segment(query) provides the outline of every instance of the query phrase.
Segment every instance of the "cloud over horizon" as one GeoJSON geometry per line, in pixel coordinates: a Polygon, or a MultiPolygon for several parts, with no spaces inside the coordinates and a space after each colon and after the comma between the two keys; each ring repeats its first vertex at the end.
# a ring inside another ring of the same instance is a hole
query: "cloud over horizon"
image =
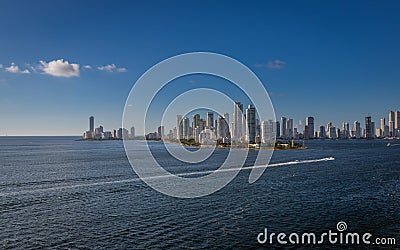
{"type": "Polygon", "coordinates": [[[124,67],[117,67],[114,63],[95,67],[91,65],[87,64],[81,65],[77,63],[71,63],[63,58],[50,61],[39,60],[39,64],[33,65],[26,63],[25,65],[25,69],[21,69],[19,66],[12,62],[9,67],[4,67],[4,65],[0,63],[0,69],[4,68],[5,71],[10,73],[19,74],[41,73],[57,77],[63,77],[67,78],[74,77],[80,77],[81,70],[87,70],[96,69],[100,71],[113,72],[123,73],[129,71],[124,67]]]}
{"type": "Polygon", "coordinates": [[[127,72],[127,69],[123,67],[119,68],[114,64],[107,64],[109,65],[100,66],[96,68],[101,71],[112,72],[127,72]]]}
{"type": "MultiPolygon", "coordinates": [[[[10,66],[5,68],[5,71],[10,73],[19,74],[30,74],[30,71],[28,69],[22,70],[20,69],[18,65],[16,65],[13,61],[10,66]]],[[[2,65],[1,66],[2,68],[2,65]]]]}
{"type": "Polygon", "coordinates": [[[273,69],[278,70],[285,68],[286,64],[287,63],[281,60],[277,59],[276,60],[270,61],[269,61],[265,64],[256,64],[255,67],[261,68],[265,68],[273,70],[273,69]]]}
{"type": "Polygon", "coordinates": [[[73,77],[79,77],[80,75],[80,68],[79,64],[75,64],[71,63],[71,64],[67,61],[63,59],[57,59],[59,60],[55,60],[48,62],[48,63],[44,61],[40,61],[40,69],[44,72],[42,73],[58,77],[68,77],[66,78],[73,77]]]}

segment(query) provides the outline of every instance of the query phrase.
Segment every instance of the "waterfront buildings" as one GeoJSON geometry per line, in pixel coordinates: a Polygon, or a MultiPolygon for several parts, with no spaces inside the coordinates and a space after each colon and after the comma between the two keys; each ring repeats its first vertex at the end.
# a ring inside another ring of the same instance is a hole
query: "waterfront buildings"
{"type": "MultiPolygon", "coordinates": [[[[253,144],[258,143],[269,143],[273,139],[281,139],[285,140],[298,139],[360,139],[364,138],[368,139],[381,138],[400,138],[400,111],[390,111],[388,116],[389,126],[386,122],[386,118],[380,118],[379,124],[376,128],[371,116],[365,116],[365,127],[362,128],[360,122],[355,120],[351,129],[348,122],[343,122],[341,127],[336,127],[330,121],[326,126],[319,126],[317,131],[315,131],[315,118],[311,116],[306,117],[305,122],[304,129],[301,134],[299,130],[303,125],[303,121],[299,121],[297,125],[293,124],[293,119],[282,116],[280,121],[269,120],[267,121],[259,121],[255,107],[252,104],[248,105],[243,115],[243,104],[235,101],[233,111],[233,123],[229,119],[230,115],[227,111],[222,115],[217,113],[217,117],[214,121],[215,113],[211,111],[196,114],[192,115],[191,118],[180,115],[176,115],[176,125],[166,136],[164,133],[164,126],[159,126],[156,131],[145,135],[145,138],[153,140],[165,140],[193,139],[197,142],[206,141],[211,138],[219,142],[228,143],[232,142],[253,144]],[[204,120],[199,114],[204,114],[204,120]],[[232,135],[236,134],[236,138],[232,135]]],[[[95,128],[95,120],[92,115],[89,119],[89,130],[83,134],[83,139],[103,140],[116,139],[136,139],[135,127],[131,127],[130,132],[123,128],[106,132],[102,126],[95,128]]],[[[143,138],[143,134],[138,137],[143,138]]]]}
{"type": "Polygon", "coordinates": [[[85,132],[84,133],[82,139],[87,140],[104,140],[125,139],[134,139],[135,137],[135,129],[133,126],[131,129],[131,133],[130,135],[128,130],[123,128],[118,129],[118,131],[114,129],[113,131],[104,131],[104,127],[100,125],[99,127],[95,128],[95,120],[93,116],[89,116],[89,130],[85,132]]]}

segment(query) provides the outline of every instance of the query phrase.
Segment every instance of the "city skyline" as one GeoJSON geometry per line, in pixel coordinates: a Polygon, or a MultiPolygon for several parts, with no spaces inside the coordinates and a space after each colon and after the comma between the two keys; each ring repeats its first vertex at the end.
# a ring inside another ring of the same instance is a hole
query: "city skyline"
{"type": "MultiPolygon", "coordinates": [[[[126,98],[135,81],[151,66],[171,56],[194,51],[211,51],[231,56],[249,67],[261,80],[270,94],[278,118],[285,116],[293,118],[294,126],[311,114],[318,119],[318,123],[325,124],[331,121],[336,124],[353,120],[363,121],[368,114],[378,119],[385,110],[398,109],[400,105],[397,91],[400,77],[397,71],[400,37],[400,17],[396,11],[400,6],[398,1],[375,2],[362,1],[322,3],[318,1],[309,1],[305,3],[255,2],[251,5],[239,2],[227,4],[219,2],[165,2],[154,3],[122,1],[118,4],[107,2],[100,3],[73,1],[56,3],[46,0],[40,4],[25,1],[23,10],[19,2],[3,0],[0,10],[0,21],[8,24],[3,27],[0,51],[0,135],[80,135],[89,114],[97,117],[105,127],[120,127],[126,98]]],[[[179,79],[178,93],[186,90],[196,82],[207,81],[196,76],[179,79]]],[[[164,102],[169,98],[170,92],[161,97],[164,102]]],[[[235,92],[234,88],[227,88],[226,92],[235,92]]]]}
{"type": "MultiPolygon", "coordinates": [[[[269,143],[273,138],[286,140],[299,139],[307,140],[312,139],[351,139],[400,138],[400,111],[389,111],[387,122],[385,116],[379,119],[380,123],[376,122],[369,115],[364,117],[364,128],[361,121],[354,120],[352,128],[349,122],[345,121],[338,126],[331,122],[326,125],[315,125],[315,117],[309,115],[305,119],[305,124],[303,129],[293,125],[293,119],[289,117],[281,117],[280,119],[264,121],[259,119],[258,113],[251,103],[245,110],[242,102],[234,102],[232,116],[227,112],[221,115],[216,112],[202,110],[203,116],[199,114],[198,110],[192,111],[185,115],[177,114],[175,126],[167,128],[168,133],[164,133],[165,125],[161,124],[155,132],[149,132],[154,130],[150,128],[146,129],[143,135],[137,135],[142,138],[161,140],[194,139],[196,143],[201,141],[201,134],[208,133],[208,139],[216,140],[222,140],[223,143],[231,142],[231,139],[237,142],[245,142],[250,144],[259,143],[269,143]],[[234,120],[229,120],[231,116],[234,120]]],[[[83,137],[87,139],[86,133],[90,133],[90,140],[93,135],[93,119],[92,115],[89,119],[89,124],[90,130],[86,131],[83,137]]],[[[135,139],[135,126],[130,128],[134,133],[130,135],[124,127],[118,130],[126,130],[126,135],[131,139],[135,139]]],[[[115,129],[113,138],[122,139],[122,131],[120,136],[115,136],[115,129]]]]}

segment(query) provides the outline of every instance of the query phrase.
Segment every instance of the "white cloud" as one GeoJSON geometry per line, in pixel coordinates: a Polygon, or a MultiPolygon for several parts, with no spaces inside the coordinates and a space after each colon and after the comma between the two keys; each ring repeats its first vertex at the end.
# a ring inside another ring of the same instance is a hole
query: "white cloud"
{"type": "Polygon", "coordinates": [[[20,66],[15,65],[15,63],[11,63],[11,65],[10,66],[5,68],[6,71],[11,73],[20,74],[28,74],[31,72],[28,69],[22,70],[18,67],[20,66]]]}
{"type": "Polygon", "coordinates": [[[67,61],[63,59],[57,59],[59,60],[55,60],[48,62],[48,63],[44,61],[40,61],[41,66],[40,67],[43,72],[43,73],[54,76],[59,77],[79,77],[80,73],[79,64],[75,64],[71,63],[71,64],[67,61]]]}
{"type": "Polygon", "coordinates": [[[123,67],[122,68],[118,68],[117,71],[120,72],[127,72],[127,69],[123,67]]]}
{"type": "Polygon", "coordinates": [[[108,64],[110,65],[102,66],[98,67],[98,69],[102,71],[112,72],[114,72],[112,71],[116,69],[116,65],[114,64],[108,64]]]}
{"type": "Polygon", "coordinates": [[[83,68],[86,69],[92,69],[92,66],[90,65],[84,65],[83,68]]]}
{"type": "Polygon", "coordinates": [[[4,65],[0,64],[0,68],[3,68],[3,66],[4,65]]]}
{"type": "Polygon", "coordinates": [[[271,69],[275,69],[279,70],[285,68],[286,62],[282,61],[283,60],[275,59],[277,60],[270,61],[265,64],[257,64],[254,66],[258,67],[271,69]]]}
{"type": "Polygon", "coordinates": [[[122,67],[123,68],[119,68],[114,64],[108,64],[110,65],[100,66],[96,69],[103,71],[112,72],[127,72],[127,69],[122,67]]]}

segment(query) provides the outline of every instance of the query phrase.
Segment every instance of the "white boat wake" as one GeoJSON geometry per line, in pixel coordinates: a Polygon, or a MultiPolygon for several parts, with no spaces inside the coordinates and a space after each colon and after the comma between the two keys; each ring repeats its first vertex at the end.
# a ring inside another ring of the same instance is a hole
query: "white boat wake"
{"type": "MultiPolygon", "coordinates": [[[[309,163],[313,163],[331,161],[335,160],[334,157],[328,157],[326,158],[315,159],[307,160],[298,160],[286,162],[269,164],[270,165],[263,165],[249,166],[238,168],[233,168],[213,170],[199,171],[188,172],[176,174],[177,176],[181,176],[202,175],[214,173],[214,172],[219,173],[232,171],[243,170],[249,170],[259,168],[268,168],[273,167],[293,165],[309,163]]],[[[60,186],[30,190],[23,190],[19,191],[9,192],[0,193],[0,197],[3,197],[20,195],[60,190],[77,188],[84,187],[91,187],[107,185],[135,182],[142,180],[139,178],[131,178],[133,179],[128,179],[111,181],[107,181],[91,183],[77,184],[78,185],[60,186]]],[[[169,178],[169,175],[165,175],[163,176],[154,176],[143,178],[141,179],[154,179],[169,178]]]]}

